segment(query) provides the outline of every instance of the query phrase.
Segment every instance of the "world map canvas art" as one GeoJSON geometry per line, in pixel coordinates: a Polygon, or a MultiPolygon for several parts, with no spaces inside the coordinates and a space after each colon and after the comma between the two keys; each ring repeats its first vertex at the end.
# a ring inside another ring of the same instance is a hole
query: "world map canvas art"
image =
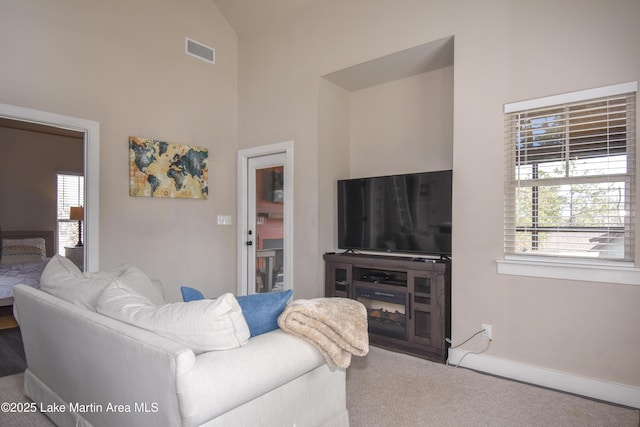
{"type": "Polygon", "coordinates": [[[208,149],[150,139],[134,137],[129,137],[130,172],[130,196],[173,198],[187,198],[204,199],[208,198],[208,149]]]}

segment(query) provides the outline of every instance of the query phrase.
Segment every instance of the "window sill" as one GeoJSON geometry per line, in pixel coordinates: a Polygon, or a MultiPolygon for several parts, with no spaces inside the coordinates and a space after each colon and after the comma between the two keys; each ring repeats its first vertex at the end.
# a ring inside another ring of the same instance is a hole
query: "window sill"
{"type": "Polygon", "coordinates": [[[611,263],[603,264],[571,262],[551,262],[547,260],[535,260],[531,258],[509,257],[505,257],[505,259],[497,260],[497,270],[498,274],[572,280],[607,283],[611,283],[631,285],[640,285],[640,268],[636,268],[632,265],[628,263],[622,263],[618,265],[611,263]]]}

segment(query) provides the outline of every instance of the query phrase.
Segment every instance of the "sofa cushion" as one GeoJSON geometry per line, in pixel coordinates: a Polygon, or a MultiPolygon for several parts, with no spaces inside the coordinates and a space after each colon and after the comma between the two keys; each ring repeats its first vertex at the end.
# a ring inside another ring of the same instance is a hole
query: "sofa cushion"
{"type": "Polygon", "coordinates": [[[124,264],[113,271],[99,272],[92,272],[84,273],[84,276],[91,279],[106,279],[110,282],[113,279],[118,279],[125,283],[127,287],[134,292],[143,296],[151,301],[155,305],[162,305],[167,303],[162,292],[160,283],[154,284],[152,280],[141,270],[136,267],[124,264]]]}
{"type": "MultiPolygon", "coordinates": [[[[249,327],[252,337],[280,328],[276,321],[285,308],[292,294],[292,289],[287,291],[266,293],[253,294],[244,296],[237,296],[236,298],[242,309],[242,312],[249,327]]],[[[195,301],[204,299],[204,295],[198,290],[194,288],[184,286],[180,289],[185,302],[195,301]]]]}
{"type": "Polygon", "coordinates": [[[113,279],[101,294],[97,303],[97,311],[102,314],[171,339],[189,347],[196,353],[218,350],[226,350],[239,347],[247,343],[250,333],[238,302],[232,294],[227,293],[214,300],[205,300],[189,302],[178,302],[156,306],[147,298],[135,292],[119,279],[113,279]]]}
{"type": "Polygon", "coordinates": [[[81,272],[77,266],[68,259],[59,255],[54,255],[43,271],[40,281],[42,290],[60,298],[91,310],[95,311],[98,298],[105,288],[116,278],[121,280],[133,290],[156,304],[164,304],[165,301],[160,291],[142,271],[134,267],[123,265],[114,271],[106,272],[81,272]]]}
{"type": "Polygon", "coordinates": [[[280,292],[262,293],[236,297],[242,309],[242,312],[249,327],[252,337],[274,330],[279,328],[277,321],[278,318],[285,308],[292,295],[292,289],[280,292]]]}
{"type": "Polygon", "coordinates": [[[40,284],[42,290],[59,298],[94,311],[98,298],[111,279],[96,279],[86,278],[76,265],[68,259],[59,255],[55,255],[47,264],[41,276],[40,284]]]}
{"type": "MultiPolygon", "coordinates": [[[[246,346],[226,352],[211,352],[198,355],[194,367],[178,378],[177,391],[181,399],[181,414],[189,419],[188,425],[200,425],[243,404],[268,393],[325,364],[323,357],[312,345],[301,339],[280,330],[276,330],[250,339],[246,346]],[[215,404],[212,404],[212,394],[215,394],[215,404]]],[[[305,392],[312,394],[319,392],[312,388],[305,392]]],[[[257,419],[254,425],[261,425],[257,419]]],[[[286,409],[288,402],[282,403],[286,409]]]]}
{"type": "Polygon", "coordinates": [[[183,299],[184,302],[188,302],[193,301],[200,300],[204,299],[204,295],[198,290],[194,288],[183,286],[180,288],[183,299]]]}

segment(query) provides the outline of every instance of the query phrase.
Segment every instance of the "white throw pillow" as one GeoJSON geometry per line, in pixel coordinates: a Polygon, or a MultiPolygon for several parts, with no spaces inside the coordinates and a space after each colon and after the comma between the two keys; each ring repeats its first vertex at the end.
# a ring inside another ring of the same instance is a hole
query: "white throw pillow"
{"type": "Polygon", "coordinates": [[[94,311],[99,296],[112,279],[108,278],[86,278],[76,265],[68,259],[56,254],[47,264],[41,276],[40,285],[42,290],[64,300],[94,311]]]}
{"type": "MultiPolygon", "coordinates": [[[[134,292],[139,294],[147,298],[155,305],[163,305],[167,302],[160,290],[144,272],[136,267],[125,264],[118,267],[116,270],[108,272],[91,272],[84,273],[85,278],[102,280],[105,279],[120,279],[129,288],[134,292]]],[[[112,280],[108,280],[108,284],[112,280]]]]}
{"type": "Polygon", "coordinates": [[[126,284],[132,292],[136,292],[148,299],[154,304],[161,305],[166,303],[161,292],[143,272],[135,267],[124,265],[113,271],[105,272],[87,272],[83,273],[68,259],[59,255],[54,255],[43,271],[40,281],[41,289],[57,297],[95,311],[98,299],[106,287],[116,278],[126,284]]]}
{"type": "Polygon", "coordinates": [[[107,316],[166,337],[189,347],[196,353],[237,348],[246,344],[251,335],[240,306],[234,296],[230,293],[225,294],[216,299],[173,303],[157,306],[144,296],[135,293],[119,279],[114,279],[101,294],[96,307],[98,312],[107,316]]]}

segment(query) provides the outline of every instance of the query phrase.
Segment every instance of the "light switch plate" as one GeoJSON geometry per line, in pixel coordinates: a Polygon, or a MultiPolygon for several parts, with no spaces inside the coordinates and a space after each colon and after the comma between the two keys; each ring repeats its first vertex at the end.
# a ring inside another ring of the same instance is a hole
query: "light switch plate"
{"type": "Polygon", "coordinates": [[[232,223],[232,219],[231,215],[218,215],[217,218],[217,224],[220,225],[231,225],[232,223]]]}

